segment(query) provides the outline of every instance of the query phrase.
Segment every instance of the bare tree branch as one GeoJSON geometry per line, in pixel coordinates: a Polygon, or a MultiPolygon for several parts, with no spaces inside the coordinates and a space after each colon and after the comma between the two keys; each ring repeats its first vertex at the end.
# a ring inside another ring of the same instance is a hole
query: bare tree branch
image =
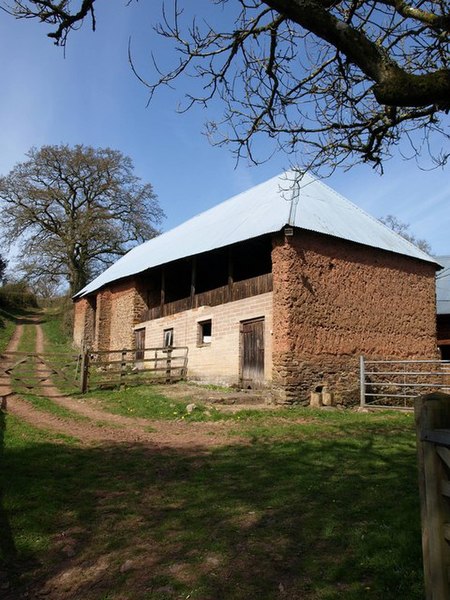
{"type": "MultiPolygon", "coordinates": [[[[161,70],[154,56],[155,81],[137,71],[129,46],[129,60],[136,75],[149,89],[150,99],[161,86],[173,87],[176,80],[183,76],[186,87],[184,111],[196,104],[204,106],[217,97],[224,105],[223,119],[206,124],[212,143],[232,145],[238,157],[245,156],[256,162],[260,160],[256,148],[260,133],[274,141],[271,152],[277,149],[286,152],[306,168],[315,168],[325,164],[332,170],[338,165],[366,161],[380,168],[401,140],[411,141],[411,154],[428,152],[430,137],[442,139],[442,147],[430,153],[435,164],[444,165],[448,159],[446,117],[450,109],[450,8],[445,0],[214,0],[214,4],[228,13],[227,23],[233,23],[227,30],[187,15],[190,4],[181,0],[171,0],[172,12],[163,7],[161,22],[155,27],[156,33],[171,42],[178,59],[171,70],[161,70]],[[422,146],[416,142],[422,136],[422,146]]],[[[91,13],[94,28],[94,0],[68,1],[17,0],[6,7],[16,18],[36,18],[54,27],[50,34],[57,44],[64,46],[69,33],[91,13]]]]}

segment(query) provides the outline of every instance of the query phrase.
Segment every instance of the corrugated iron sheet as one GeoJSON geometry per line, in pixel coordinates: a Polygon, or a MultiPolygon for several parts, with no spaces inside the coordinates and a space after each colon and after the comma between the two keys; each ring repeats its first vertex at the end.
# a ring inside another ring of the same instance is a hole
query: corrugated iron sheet
{"type": "Polygon", "coordinates": [[[450,256],[440,256],[435,258],[439,264],[443,266],[443,270],[438,273],[436,277],[436,288],[437,310],[437,314],[450,314],[450,256]]]}
{"type": "Polygon", "coordinates": [[[260,184],[198,215],[175,228],[134,248],[105,271],[79,292],[77,296],[86,295],[113,281],[136,274],[156,266],[280,230],[287,224],[431,262],[435,260],[323,183],[306,174],[299,184],[295,181],[295,173],[288,172],[260,184]]]}

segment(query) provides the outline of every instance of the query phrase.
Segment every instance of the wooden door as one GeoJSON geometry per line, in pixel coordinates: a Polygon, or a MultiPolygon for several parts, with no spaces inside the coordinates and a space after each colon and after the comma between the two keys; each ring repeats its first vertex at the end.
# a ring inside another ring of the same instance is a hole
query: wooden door
{"type": "Polygon", "coordinates": [[[135,360],[143,360],[145,351],[145,328],[135,330],[134,335],[135,333],[135,360]]]}
{"type": "Polygon", "coordinates": [[[241,323],[241,383],[244,388],[252,388],[261,386],[264,381],[264,318],[252,320],[241,323]]]}

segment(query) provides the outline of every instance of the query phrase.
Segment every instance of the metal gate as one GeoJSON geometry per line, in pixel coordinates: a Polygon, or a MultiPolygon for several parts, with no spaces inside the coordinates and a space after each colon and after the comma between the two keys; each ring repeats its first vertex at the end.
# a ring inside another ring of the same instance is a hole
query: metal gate
{"type": "Polygon", "coordinates": [[[438,391],[450,393],[450,360],[367,360],[360,356],[360,407],[375,408],[395,408],[412,410],[414,406],[414,399],[422,395],[438,391]]]}

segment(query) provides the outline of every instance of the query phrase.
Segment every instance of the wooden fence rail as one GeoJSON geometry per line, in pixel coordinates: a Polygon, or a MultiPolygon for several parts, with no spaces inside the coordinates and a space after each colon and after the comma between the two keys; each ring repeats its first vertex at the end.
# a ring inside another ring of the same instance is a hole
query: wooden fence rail
{"type": "Polygon", "coordinates": [[[450,600],[450,428],[450,395],[440,393],[436,393],[416,399],[415,406],[419,476],[419,486],[421,506],[422,538],[426,600],[450,600]]]}
{"type": "Polygon", "coordinates": [[[72,392],[80,390],[80,373],[81,355],[74,353],[40,353],[15,351],[17,352],[0,352],[0,395],[2,395],[2,389],[9,389],[17,393],[32,392],[38,394],[44,394],[55,386],[66,391],[72,392]]]}
{"type": "Polygon", "coordinates": [[[80,391],[84,393],[95,388],[164,382],[173,382],[187,378],[188,347],[159,347],[136,350],[126,349],[102,351],[95,351],[85,348],[81,354],[55,353],[0,352],[0,396],[4,395],[2,390],[11,389],[17,393],[28,392],[45,395],[46,390],[55,386],[65,393],[80,391]]]}
{"type": "Polygon", "coordinates": [[[187,372],[188,347],[156,347],[137,350],[127,349],[98,351],[84,350],[81,368],[81,381],[80,388],[83,393],[96,387],[104,387],[163,382],[168,383],[185,379],[187,372]]]}

